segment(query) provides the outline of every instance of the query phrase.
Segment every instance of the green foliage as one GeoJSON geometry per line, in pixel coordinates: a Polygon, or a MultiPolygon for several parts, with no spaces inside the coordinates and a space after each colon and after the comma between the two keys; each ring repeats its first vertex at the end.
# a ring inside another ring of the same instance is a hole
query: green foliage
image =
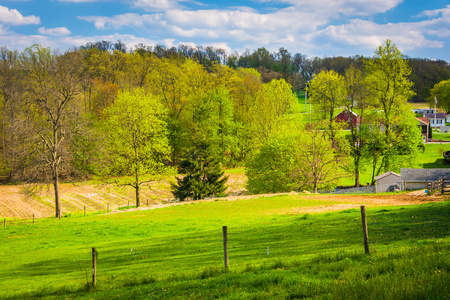
{"type": "Polygon", "coordinates": [[[318,117],[322,120],[326,120],[330,137],[333,141],[336,133],[335,109],[344,106],[348,96],[348,90],[343,77],[334,71],[322,71],[314,77],[310,84],[310,91],[311,102],[313,105],[315,112],[317,112],[316,118],[318,117]]]}
{"type": "Polygon", "coordinates": [[[446,114],[450,114],[450,78],[449,80],[445,80],[438,83],[431,89],[430,94],[431,94],[429,98],[428,98],[430,105],[434,105],[434,103],[435,99],[436,99],[438,107],[443,110],[446,114]]]}
{"type": "Polygon", "coordinates": [[[247,161],[246,165],[247,187],[248,192],[256,194],[271,192],[286,192],[295,190],[299,190],[304,187],[303,183],[303,175],[297,171],[302,163],[297,154],[299,143],[299,130],[288,132],[282,132],[278,134],[274,134],[260,150],[258,154],[247,161]]]}
{"type": "Polygon", "coordinates": [[[418,122],[411,111],[406,110],[393,117],[393,123],[395,125],[388,136],[388,142],[387,142],[385,129],[379,125],[371,125],[376,124],[379,117],[379,113],[373,113],[365,119],[370,120],[370,124],[365,124],[360,127],[361,131],[361,137],[364,143],[362,154],[365,159],[367,165],[372,171],[372,184],[375,177],[383,172],[388,172],[385,168],[386,160],[389,160],[389,171],[391,171],[399,173],[401,168],[412,168],[419,167],[419,158],[424,149],[421,132],[418,122]]]}
{"type": "Polygon", "coordinates": [[[183,202],[187,198],[191,198],[195,200],[203,199],[209,196],[222,196],[226,189],[226,183],[229,177],[224,177],[224,172],[222,169],[221,165],[211,154],[210,146],[206,143],[202,142],[192,149],[187,157],[181,162],[180,173],[186,175],[183,177],[177,177],[177,183],[172,185],[172,191],[175,198],[183,202]]]}
{"type": "Polygon", "coordinates": [[[318,188],[324,188],[332,186],[342,177],[344,172],[341,165],[345,163],[347,152],[345,140],[339,143],[334,143],[328,138],[329,134],[326,130],[306,130],[300,127],[296,131],[291,129],[291,131],[280,129],[280,131],[273,134],[266,144],[262,147],[258,154],[247,162],[246,174],[248,178],[247,185],[247,189],[252,193],[278,192],[297,191],[304,189],[308,189],[316,192],[318,188]]]}
{"type": "Polygon", "coordinates": [[[385,43],[377,48],[374,58],[365,62],[365,69],[368,74],[368,80],[369,88],[373,91],[374,95],[375,105],[379,107],[381,112],[380,118],[378,122],[383,125],[383,129],[385,138],[383,151],[383,160],[382,167],[385,172],[392,171],[394,160],[396,155],[395,151],[400,148],[395,144],[399,141],[398,136],[398,131],[396,127],[399,121],[399,116],[405,113],[404,111],[409,110],[407,102],[415,93],[411,90],[412,85],[407,76],[412,72],[397,46],[388,39],[385,43]]]}
{"type": "Polygon", "coordinates": [[[123,177],[124,182],[119,183],[129,185],[136,190],[136,206],[140,206],[139,197],[139,189],[144,183],[148,182],[148,178],[142,179],[147,175],[155,175],[162,174],[167,171],[165,163],[168,159],[170,151],[167,128],[164,118],[166,112],[157,97],[150,94],[146,94],[142,89],[137,89],[132,92],[123,91],[118,95],[113,105],[106,110],[106,118],[103,124],[105,133],[108,150],[106,158],[107,162],[105,168],[106,174],[112,174],[129,176],[131,177],[123,177]]]}

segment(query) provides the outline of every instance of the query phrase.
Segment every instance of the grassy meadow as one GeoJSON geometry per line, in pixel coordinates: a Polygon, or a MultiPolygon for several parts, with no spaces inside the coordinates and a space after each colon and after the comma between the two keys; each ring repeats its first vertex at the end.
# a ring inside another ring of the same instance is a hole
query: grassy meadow
{"type": "Polygon", "coordinates": [[[207,202],[194,202],[184,205],[122,213],[82,215],[73,214],[60,220],[40,219],[34,224],[22,224],[0,228],[0,299],[29,299],[33,298],[54,299],[211,299],[215,298],[236,299],[448,299],[450,295],[450,240],[449,236],[450,214],[450,201],[395,207],[367,207],[367,214],[371,255],[365,255],[362,240],[361,218],[359,208],[315,213],[309,209],[337,204],[312,195],[287,195],[234,201],[218,200],[207,202]],[[97,264],[98,283],[96,289],[91,286],[91,247],[95,247],[99,253],[97,264]],[[222,226],[228,226],[229,270],[224,272],[223,259],[222,226]]]}

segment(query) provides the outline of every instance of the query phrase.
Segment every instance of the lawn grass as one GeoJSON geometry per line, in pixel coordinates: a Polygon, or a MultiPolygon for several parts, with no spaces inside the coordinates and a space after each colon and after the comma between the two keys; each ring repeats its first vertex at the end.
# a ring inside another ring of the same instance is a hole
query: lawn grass
{"type": "Polygon", "coordinates": [[[245,168],[236,168],[232,169],[224,169],[225,175],[230,174],[245,174],[245,168]]]}
{"type": "Polygon", "coordinates": [[[223,201],[203,202],[152,210],[87,216],[75,215],[61,220],[43,219],[34,224],[24,224],[0,229],[0,299],[44,297],[55,298],[118,299],[207,299],[216,298],[239,299],[287,299],[292,298],[349,299],[385,299],[444,299],[450,294],[449,283],[450,251],[449,242],[450,202],[405,207],[367,208],[371,256],[364,255],[360,214],[358,209],[312,214],[296,214],[292,212],[299,207],[330,205],[331,201],[320,200],[312,196],[285,195],[281,196],[235,201],[223,201]],[[230,269],[227,273],[223,271],[222,225],[228,225],[230,269]],[[96,289],[89,287],[91,272],[91,247],[96,247],[99,254],[97,263],[98,285],[96,289]]]}
{"type": "MultiPolygon", "coordinates": [[[[438,131],[434,132],[434,130],[432,134],[434,140],[435,139],[447,141],[450,141],[450,133],[436,132],[438,131]]],[[[450,145],[447,147],[450,148],[450,145]]]]}
{"type": "Polygon", "coordinates": [[[422,164],[423,168],[449,168],[450,166],[450,165],[444,163],[443,155],[443,151],[449,151],[450,149],[450,144],[445,143],[433,144],[430,143],[425,145],[425,152],[421,155],[420,162],[422,164]]]}
{"type": "Polygon", "coordinates": [[[415,109],[428,109],[430,108],[430,104],[427,102],[408,102],[414,110],[415,109]]]}

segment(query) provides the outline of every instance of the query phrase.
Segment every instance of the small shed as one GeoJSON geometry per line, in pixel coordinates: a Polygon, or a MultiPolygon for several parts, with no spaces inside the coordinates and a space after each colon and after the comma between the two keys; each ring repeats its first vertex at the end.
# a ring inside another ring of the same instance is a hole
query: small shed
{"type": "Polygon", "coordinates": [[[376,193],[395,191],[401,190],[401,175],[391,171],[390,171],[373,178],[375,179],[376,189],[376,193]]]}
{"type": "Polygon", "coordinates": [[[425,189],[428,182],[434,182],[442,179],[446,179],[450,178],[450,168],[434,169],[423,169],[401,168],[401,181],[403,182],[405,190],[412,190],[425,189]]]}

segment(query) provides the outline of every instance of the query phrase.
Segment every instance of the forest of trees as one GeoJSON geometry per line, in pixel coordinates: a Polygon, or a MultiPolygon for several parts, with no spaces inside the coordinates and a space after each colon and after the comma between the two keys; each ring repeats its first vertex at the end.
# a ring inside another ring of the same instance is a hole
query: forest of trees
{"type": "MultiPolygon", "coordinates": [[[[244,166],[286,126],[289,116],[298,112],[298,101],[295,92],[328,72],[333,72],[333,78],[357,79],[359,72],[374,74],[379,71],[374,64],[370,70],[370,60],[362,57],[308,58],[298,53],[293,55],[282,47],[276,54],[263,49],[229,56],[221,49],[184,46],[174,48],[138,46],[129,52],[121,41],[114,43],[103,41],[64,51],[54,51],[36,44],[21,52],[0,47],[0,148],[1,152],[0,175],[5,182],[52,182],[55,188],[56,215],[59,216],[59,180],[76,179],[95,174],[125,178],[119,183],[135,188],[137,205],[141,186],[159,174],[176,170],[199,143],[207,147],[209,155],[226,167],[244,166]],[[355,73],[353,77],[349,75],[349,70],[355,73]]],[[[438,82],[450,78],[450,68],[446,62],[401,58],[400,62],[413,72],[404,72],[402,79],[410,80],[413,92],[404,94],[400,99],[385,99],[396,107],[422,93],[424,97],[429,97],[429,90],[438,82]]],[[[361,98],[358,103],[362,105],[365,92],[361,85],[357,91],[345,88],[335,92],[343,99],[349,99],[352,92],[361,98]]],[[[330,143],[314,142],[304,144],[323,145],[339,154],[345,147],[333,141],[333,127],[329,127],[330,143]]],[[[385,117],[386,122],[391,122],[401,114],[397,109],[385,117]]],[[[389,144],[399,137],[390,131],[383,142],[389,144]]],[[[319,103],[318,90],[311,85],[313,100],[319,103]]],[[[384,103],[373,100],[371,107],[383,108],[384,103]]],[[[392,149],[382,149],[381,157],[392,149]]],[[[372,82],[372,90],[380,86],[372,82]]],[[[363,86],[370,87],[369,78],[363,86]]],[[[349,105],[344,101],[338,105],[349,105]]]]}
{"type": "MultiPolygon", "coordinates": [[[[166,47],[162,45],[157,45],[153,47],[140,44],[133,49],[127,49],[125,44],[120,41],[114,43],[107,41],[89,43],[79,48],[87,50],[95,48],[104,51],[110,51],[150,53],[159,58],[186,58],[195,60],[209,70],[216,63],[226,65],[234,69],[241,68],[252,68],[257,70],[261,75],[262,82],[268,82],[274,79],[284,79],[291,84],[295,93],[304,88],[306,83],[312,79],[313,75],[325,70],[328,71],[332,70],[343,76],[346,69],[352,65],[358,69],[362,69],[365,57],[358,55],[347,57],[338,56],[321,58],[317,57],[309,58],[305,55],[300,53],[291,53],[283,47],[272,53],[263,47],[257,49],[252,52],[248,50],[242,53],[235,52],[228,56],[224,49],[209,47],[182,45],[175,47],[166,47]]],[[[448,61],[405,57],[411,70],[409,79],[413,84],[412,89],[415,95],[408,101],[413,102],[424,102],[430,95],[430,91],[437,82],[450,79],[450,66],[448,61]]]]}

